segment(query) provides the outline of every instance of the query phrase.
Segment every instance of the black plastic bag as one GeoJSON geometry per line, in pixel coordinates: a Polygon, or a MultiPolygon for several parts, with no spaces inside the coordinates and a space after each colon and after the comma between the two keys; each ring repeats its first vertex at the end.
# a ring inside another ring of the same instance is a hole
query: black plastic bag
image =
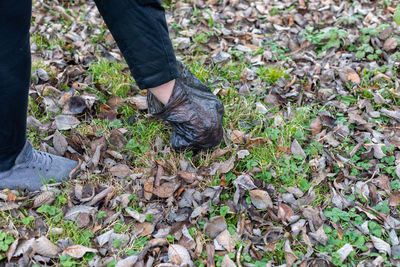
{"type": "Polygon", "coordinates": [[[181,151],[187,148],[194,150],[206,149],[219,145],[223,136],[222,118],[224,114],[224,108],[222,102],[213,94],[209,88],[205,85],[182,63],[178,62],[179,77],[176,80],[174,88],[169,101],[165,106],[153,95],[149,91],[147,96],[149,111],[153,116],[163,119],[169,122],[173,131],[170,138],[170,143],[173,149],[177,151],[181,151]]]}

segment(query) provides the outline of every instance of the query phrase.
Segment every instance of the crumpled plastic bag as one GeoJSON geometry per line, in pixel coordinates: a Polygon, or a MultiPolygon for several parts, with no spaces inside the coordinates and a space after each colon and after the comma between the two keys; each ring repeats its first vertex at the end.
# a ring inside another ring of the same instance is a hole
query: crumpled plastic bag
{"type": "Polygon", "coordinates": [[[173,131],[170,138],[171,147],[178,152],[186,149],[199,150],[214,147],[220,144],[223,136],[222,118],[224,114],[224,108],[222,103],[211,91],[208,87],[204,84],[182,63],[178,62],[179,77],[176,80],[173,91],[168,103],[164,106],[155,96],[148,91],[147,97],[149,112],[154,116],[169,122],[173,131]]]}

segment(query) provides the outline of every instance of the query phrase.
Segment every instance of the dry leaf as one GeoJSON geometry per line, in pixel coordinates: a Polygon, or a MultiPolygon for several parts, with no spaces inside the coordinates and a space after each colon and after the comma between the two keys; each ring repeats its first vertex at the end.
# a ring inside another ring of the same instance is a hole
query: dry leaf
{"type": "Polygon", "coordinates": [[[224,217],[222,216],[216,216],[212,218],[205,224],[205,226],[204,231],[206,235],[212,237],[210,238],[214,238],[216,237],[223,231],[227,229],[227,224],[224,217]]]}
{"type": "Polygon", "coordinates": [[[245,132],[237,130],[233,130],[230,136],[231,136],[232,142],[236,144],[243,144],[245,141],[245,137],[244,139],[245,133],[245,132]]]}
{"type": "Polygon", "coordinates": [[[160,185],[160,186],[153,189],[153,194],[161,198],[167,198],[173,196],[173,195],[175,191],[179,186],[179,184],[177,183],[171,182],[167,182],[160,185]]]}
{"type": "Polygon", "coordinates": [[[235,248],[235,242],[234,240],[227,229],[226,229],[220,233],[216,238],[217,242],[229,252],[229,253],[234,252],[235,248]]]}
{"type": "Polygon", "coordinates": [[[131,170],[130,169],[127,165],[123,164],[119,164],[109,169],[109,172],[114,176],[118,178],[124,178],[130,175],[131,174],[131,170]]]}
{"type": "Polygon", "coordinates": [[[319,118],[315,118],[310,124],[310,128],[311,130],[312,136],[315,136],[321,132],[322,128],[322,123],[320,119],[319,118]]]}
{"type": "Polygon", "coordinates": [[[147,236],[153,233],[154,229],[154,227],[153,223],[148,222],[145,222],[137,224],[135,231],[136,231],[136,234],[138,237],[147,236]]]}
{"type": "Polygon", "coordinates": [[[258,209],[265,210],[268,208],[272,208],[273,206],[272,201],[267,191],[260,190],[256,189],[258,190],[253,190],[249,191],[249,195],[251,199],[253,205],[258,209]]]}
{"type": "Polygon", "coordinates": [[[391,253],[391,248],[389,244],[381,239],[372,235],[370,235],[372,241],[374,246],[379,252],[380,253],[384,253],[389,255],[390,257],[391,253]]]}
{"type": "Polygon", "coordinates": [[[32,246],[33,251],[38,254],[46,257],[53,258],[57,257],[61,251],[61,249],[57,246],[53,244],[50,240],[43,236],[39,237],[41,238],[36,239],[32,246]]]}
{"type": "Polygon", "coordinates": [[[34,198],[33,207],[33,208],[37,208],[45,204],[47,205],[51,205],[55,199],[55,193],[52,191],[44,191],[39,195],[34,198]]]}
{"type": "Polygon", "coordinates": [[[172,263],[177,265],[180,266],[185,266],[187,265],[192,266],[194,265],[191,259],[189,252],[188,253],[187,249],[180,245],[175,244],[171,244],[173,245],[170,245],[168,251],[168,255],[172,263]]]}
{"type": "Polygon", "coordinates": [[[88,252],[98,253],[97,252],[97,250],[92,248],[90,248],[80,245],[72,245],[74,246],[70,246],[65,249],[62,254],[65,256],[66,255],[70,256],[74,258],[81,258],[88,252]]]}

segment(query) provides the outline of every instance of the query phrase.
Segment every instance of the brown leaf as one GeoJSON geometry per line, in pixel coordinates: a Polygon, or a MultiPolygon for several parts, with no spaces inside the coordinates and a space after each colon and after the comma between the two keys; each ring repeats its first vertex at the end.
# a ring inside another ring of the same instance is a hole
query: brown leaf
{"type": "Polygon", "coordinates": [[[211,156],[211,160],[215,159],[216,158],[220,157],[224,155],[230,151],[230,148],[228,147],[226,147],[222,149],[220,148],[216,149],[212,154],[211,156]]]}
{"type": "Polygon", "coordinates": [[[352,82],[358,84],[362,83],[361,82],[360,76],[358,75],[356,71],[351,68],[347,67],[339,71],[339,75],[343,82],[347,83],[348,82],[352,82]]]}
{"type": "Polygon", "coordinates": [[[377,186],[382,189],[388,192],[392,191],[391,190],[391,187],[389,179],[387,175],[379,175],[375,180],[377,186]]]}
{"type": "Polygon", "coordinates": [[[216,238],[217,242],[230,253],[233,252],[234,252],[235,246],[235,242],[234,240],[227,229],[226,229],[220,233],[216,238]]]}
{"type": "Polygon", "coordinates": [[[140,110],[146,110],[148,107],[147,101],[147,97],[141,95],[138,95],[131,97],[129,100],[131,104],[132,104],[140,110]]]}
{"type": "Polygon", "coordinates": [[[154,178],[152,177],[150,177],[146,179],[143,186],[144,192],[144,196],[146,200],[150,200],[152,196],[154,187],[153,185],[154,181],[154,178]]]}
{"type": "Polygon", "coordinates": [[[197,180],[197,176],[196,173],[191,172],[179,171],[178,174],[178,176],[184,180],[186,182],[190,184],[196,181],[197,180]]]}
{"type": "Polygon", "coordinates": [[[283,221],[287,221],[288,219],[294,215],[294,213],[290,206],[286,205],[287,204],[280,203],[278,206],[278,218],[282,220],[283,221]]]}
{"type": "Polygon", "coordinates": [[[47,205],[51,205],[55,199],[55,193],[52,191],[46,191],[42,193],[34,198],[33,207],[33,208],[37,208],[45,204],[47,205]]]}
{"type": "Polygon", "coordinates": [[[177,183],[171,182],[167,182],[154,189],[153,190],[153,194],[161,198],[167,198],[172,196],[177,188],[179,187],[179,184],[177,183]]]}
{"type": "Polygon", "coordinates": [[[138,237],[140,237],[147,236],[152,234],[154,230],[154,226],[153,223],[148,222],[145,222],[137,224],[136,229],[137,230],[135,230],[138,237]]]}
{"type": "Polygon", "coordinates": [[[245,141],[245,137],[244,139],[245,133],[245,132],[237,130],[233,130],[230,136],[233,142],[233,143],[238,144],[243,144],[245,141]]]}
{"type": "Polygon", "coordinates": [[[63,253],[61,254],[70,256],[74,258],[81,258],[88,252],[98,253],[97,252],[97,250],[92,248],[90,248],[80,245],[74,245],[67,247],[63,252],[63,253]]]}
{"type": "Polygon", "coordinates": [[[392,37],[390,38],[389,38],[384,42],[383,49],[388,52],[395,50],[398,45],[398,41],[397,38],[392,37]]]}
{"type": "Polygon", "coordinates": [[[109,171],[112,175],[117,177],[120,178],[124,178],[128,176],[131,172],[130,168],[127,165],[123,164],[119,164],[115,166],[114,166],[109,169],[109,171]]]}
{"type": "Polygon", "coordinates": [[[61,251],[61,250],[58,246],[54,245],[51,241],[44,236],[39,237],[41,238],[36,239],[32,246],[33,251],[38,254],[46,257],[53,258],[57,257],[61,251]]]}
{"type": "Polygon", "coordinates": [[[222,216],[216,216],[214,217],[213,217],[207,222],[205,226],[204,231],[206,235],[212,237],[210,238],[214,238],[219,234],[226,229],[227,229],[227,224],[224,217],[222,216]]]}
{"type": "Polygon", "coordinates": [[[272,201],[267,191],[260,190],[256,189],[257,190],[253,190],[249,191],[249,195],[251,199],[253,205],[258,209],[264,210],[268,208],[272,208],[273,206],[272,201]]]}
{"type": "Polygon", "coordinates": [[[14,254],[18,245],[19,241],[19,239],[16,239],[10,246],[6,254],[7,255],[7,259],[9,263],[14,254]]]}
{"type": "Polygon", "coordinates": [[[126,145],[127,141],[127,140],[123,134],[118,130],[114,129],[113,131],[112,129],[109,140],[112,145],[116,147],[120,150],[124,149],[126,145]]]}
{"type": "Polygon", "coordinates": [[[315,136],[321,132],[322,128],[322,123],[320,119],[319,118],[315,118],[310,124],[310,128],[311,130],[312,136],[315,136]]]}
{"type": "Polygon", "coordinates": [[[180,266],[192,266],[193,264],[189,253],[187,250],[187,249],[180,245],[174,244],[172,245],[170,245],[168,251],[168,255],[171,260],[173,264],[180,266]]]}
{"type": "Polygon", "coordinates": [[[395,192],[391,194],[389,200],[389,206],[396,207],[400,204],[400,192],[395,192]]]}

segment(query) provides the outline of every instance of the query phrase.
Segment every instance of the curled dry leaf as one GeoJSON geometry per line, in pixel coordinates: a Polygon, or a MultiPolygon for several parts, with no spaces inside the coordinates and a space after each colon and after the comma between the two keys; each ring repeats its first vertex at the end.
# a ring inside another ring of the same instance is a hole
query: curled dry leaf
{"type": "Polygon", "coordinates": [[[145,222],[146,218],[146,215],[142,214],[141,214],[136,210],[129,207],[128,207],[126,208],[125,209],[125,210],[129,216],[130,216],[136,220],[137,221],[141,223],[145,222]]]}
{"type": "Polygon", "coordinates": [[[251,199],[253,205],[258,209],[264,210],[268,208],[272,208],[273,206],[272,201],[267,191],[260,190],[256,189],[257,190],[253,190],[249,191],[249,195],[251,199]]]}
{"type": "Polygon", "coordinates": [[[389,244],[381,239],[372,235],[370,235],[372,241],[374,246],[379,252],[380,253],[384,253],[390,256],[391,254],[391,248],[389,244]]]}
{"type": "Polygon", "coordinates": [[[65,249],[62,254],[70,256],[74,258],[81,258],[88,252],[90,252],[97,253],[97,249],[90,248],[80,245],[72,245],[74,246],[70,246],[65,249]]]}
{"type": "Polygon", "coordinates": [[[148,109],[147,97],[141,95],[137,95],[132,97],[128,101],[140,110],[144,110],[148,109]]]}
{"type": "Polygon", "coordinates": [[[338,250],[337,249],[337,253],[339,253],[340,257],[340,261],[342,262],[348,257],[350,253],[354,250],[351,244],[346,244],[338,250]]]}
{"type": "Polygon", "coordinates": [[[75,220],[80,213],[89,213],[94,210],[97,210],[97,208],[84,205],[78,205],[80,206],[75,206],[73,207],[66,213],[64,218],[67,220],[71,220],[71,221],[75,220]]]}
{"type": "Polygon", "coordinates": [[[153,194],[153,190],[154,186],[153,187],[154,181],[154,177],[149,177],[149,178],[145,180],[143,187],[144,191],[144,196],[146,200],[150,200],[153,194]]]}
{"type": "Polygon", "coordinates": [[[41,194],[34,198],[33,207],[33,208],[37,208],[45,204],[47,205],[51,205],[55,199],[55,193],[52,191],[45,191],[41,193],[41,194]]]}
{"type": "Polygon", "coordinates": [[[11,259],[15,253],[17,247],[19,242],[19,239],[16,239],[10,246],[6,254],[8,262],[10,262],[11,259]]]}
{"type": "Polygon", "coordinates": [[[391,194],[389,200],[389,206],[395,207],[399,205],[400,203],[400,192],[395,192],[391,194]]]}

